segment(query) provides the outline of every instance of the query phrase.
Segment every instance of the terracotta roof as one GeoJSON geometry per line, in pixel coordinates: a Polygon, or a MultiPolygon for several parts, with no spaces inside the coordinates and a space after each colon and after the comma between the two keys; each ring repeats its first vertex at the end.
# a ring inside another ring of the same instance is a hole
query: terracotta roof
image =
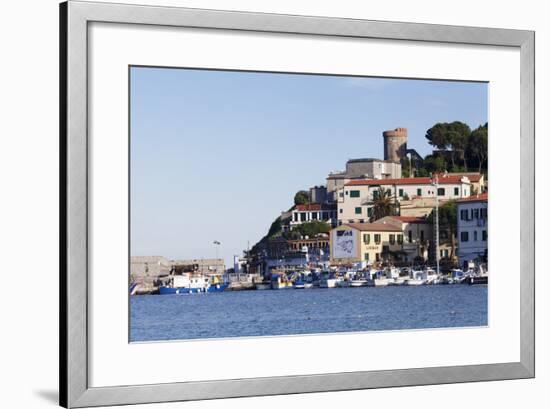
{"type": "Polygon", "coordinates": [[[485,193],[474,195],[464,198],[456,200],[457,203],[476,202],[480,202],[489,200],[488,199],[488,194],[486,191],[485,193]]]}
{"type": "Polygon", "coordinates": [[[471,182],[478,182],[481,180],[482,174],[477,172],[471,172],[473,173],[468,172],[462,173],[457,172],[455,173],[450,173],[449,176],[464,176],[468,178],[471,182]]]}
{"type": "MultiPolygon", "coordinates": [[[[351,186],[372,185],[376,186],[381,185],[424,185],[432,183],[432,178],[428,177],[416,177],[412,178],[388,179],[371,179],[353,180],[345,184],[345,186],[351,186]]],[[[460,175],[446,175],[448,176],[443,175],[439,175],[438,182],[440,184],[457,184],[461,182],[462,176],[460,175]]]]}
{"type": "Polygon", "coordinates": [[[401,228],[395,225],[390,223],[385,223],[376,222],[372,223],[354,223],[344,224],[341,226],[348,226],[356,229],[362,231],[392,231],[401,232],[402,230],[401,228]]]}
{"type": "Polygon", "coordinates": [[[298,205],[296,206],[296,210],[301,211],[307,211],[326,210],[335,210],[337,206],[333,205],[329,205],[313,203],[313,204],[298,205]]]}

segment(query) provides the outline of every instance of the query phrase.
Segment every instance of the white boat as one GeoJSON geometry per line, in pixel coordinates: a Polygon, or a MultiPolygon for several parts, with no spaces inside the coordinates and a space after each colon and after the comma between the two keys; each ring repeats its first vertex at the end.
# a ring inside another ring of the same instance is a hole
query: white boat
{"type": "Polygon", "coordinates": [[[425,280],[416,278],[409,278],[404,281],[403,285],[412,286],[424,285],[426,282],[425,280]]]}
{"type": "Polygon", "coordinates": [[[427,285],[428,284],[439,284],[441,279],[441,278],[437,273],[436,271],[429,267],[424,270],[424,274],[423,277],[425,280],[427,285]]]}
{"type": "Polygon", "coordinates": [[[322,288],[335,288],[338,284],[338,282],[342,279],[334,278],[322,278],[319,283],[319,287],[322,288]]]}
{"type": "Polygon", "coordinates": [[[307,282],[305,283],[304,284],[304,288],[307,289],[313,288],[314,284],[312,283],[307,282]]]}
{"type": "Polygon", "coordinates": [[[353,287],[363,287],[368,285],[368,280],[367,280],[363,278],[359,279],[355,279],[350,281],[350,286],[353,287]]]}
{"type": "Polygon", "coordinates": [[[377,287],[383,287],[388,286],[391,280],[385,277],[380,277],[382,278],[375,278],[374,281],[374,286],[377,287]]]}
{"type": "Polygon", "coordinates": [[[404,283],[410,278],[406,277],[399,277],[395,278],[388,283],[388,285],[393,286],[398,286],[406,284],[404,283]]]}

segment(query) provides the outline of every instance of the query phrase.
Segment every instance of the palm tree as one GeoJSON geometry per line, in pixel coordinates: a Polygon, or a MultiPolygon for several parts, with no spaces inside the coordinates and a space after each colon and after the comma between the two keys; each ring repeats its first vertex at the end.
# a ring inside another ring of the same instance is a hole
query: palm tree
{"type": "Polygon", "coordinates": [[[379,189],[374,192],[373,207],[373,214],[371,218],[371,222],[377,220],[387,216],[394,215],[396,207],[395,199],[392,195],[390,189],[387,190],[379,186],[379,189]]]}

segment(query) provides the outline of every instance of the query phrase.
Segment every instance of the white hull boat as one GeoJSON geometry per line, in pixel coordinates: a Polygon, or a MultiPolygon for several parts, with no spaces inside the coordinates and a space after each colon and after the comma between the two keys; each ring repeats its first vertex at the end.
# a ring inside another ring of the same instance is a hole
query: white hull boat
{"type": "Polygon", "coordinates": [[[390,280],[386,278],[378,278],[374,279],[374,286],[377,287],[383,287],[388,286],[388,285],[390,282],[390,280]]]}
{"type": "Polygon", "coordinates": [[[417,279],[407,279],[409,280],[405,280],[404,285],[411,286],[416,286],[423,285],[425,284],[425,280],[417,279]]]}
{"type": "Polygon", "coordinates": [[[319,287],[322,288],[335,288],[338,284],[339,279],[334,278],[332,279],[322,279],[320,282],[319,287]]]}
{"type": "Polygon", "coordinates": [[[352,287],[363,287],[368,285],[368,281],[365,279],[360,279],[356,280],[351,280],[350,285],[352,287]]]}

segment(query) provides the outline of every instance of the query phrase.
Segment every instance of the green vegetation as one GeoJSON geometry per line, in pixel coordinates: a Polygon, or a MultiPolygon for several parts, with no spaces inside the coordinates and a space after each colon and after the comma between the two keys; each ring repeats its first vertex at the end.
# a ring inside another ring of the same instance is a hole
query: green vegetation
{"type": "MultiPolygon", "coordinates": [[[[434,173],[447,171],[452,172],[466,172],[469,170],[475,170],[481,173],[487,173],[488,123],[482,125],[472,131],[467,124],[457,121],[449,123],[438,123],[428,129],[425,136],[431,146],[437,149],[433,153],[426,156],[422,164],[418,164],[412,167],[414,171],[414,175],[420,177],[425,177],[434,173]]],[[[408,158],[403,158],[401,162],[402,166],[402,173],[403,177],[410,177],[411,164],[408,158]]]]}
{"type": "Polygon", "coordinates": [[[378,191],[374,192],[373,209],[373,214],[371,222],[382,218],[388,216],[397,214],[396,213],[397,208],[395,199],[392,195],[390,189],[383,189],[381,186],[378,191]]]}
{"type": "Polygon", "coordinates": [[[291,239],[297,239],[304,236],[313,237],[320,233],[330,233],[331,227],[328,223],[321,221],[310,221],[312,222],[303,223],[294,227],[293,230],[283,234],[286,238],[291,239]]]}
{"type": "Polygon", "coordinates": [[[470,163],[474,162],[474,157],[478,163],[478,171],[481,172],[483,168],[483,166],[487,167],[488,147],[488,125],[487,123],[484,125],[479,127],[472,132],[470,136],[468,149],[467,151],[467,155],[470,159],[470,163]]]}
{"type": "Polygon", "coordinates": [[[270,227],[267,235],[268,237],[272,237],[279,234],[282,230],[282,222],[281,217],[277,217],[272,223],[270,227]]]}
{"type": "Polygon", "coordinates": [[[300,205],[309,204],[309,195],[307,191],[301,190],[297,192],[294,197],[294,204],[296,205],[300,205]]]}

